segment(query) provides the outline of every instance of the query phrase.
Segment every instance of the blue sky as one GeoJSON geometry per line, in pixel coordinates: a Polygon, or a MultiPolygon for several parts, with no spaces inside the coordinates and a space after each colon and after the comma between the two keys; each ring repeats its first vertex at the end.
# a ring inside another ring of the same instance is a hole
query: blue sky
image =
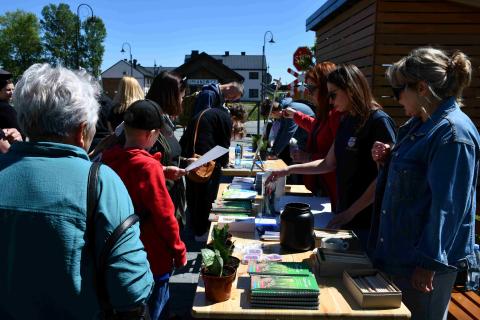
{"type": "MultiPolygon", "coordinates": [[[[305,20],[323,4],[326,0],[243,0],[239,1],[219,0],[202,1],[198,0],[117,0],[113,1],[101,0],[60,1],[18,0],[16,1],[2,1],[2,13],[19,9],[35,13],[40,17],[41,9],[49,3],[68,3],[74,13],[79,3],[87,3],[94,9],[94,14],[102,18],[107,28],[107,37],[105,43],[105,52],[102,70],[104,70],[119,60],[128,57],[128,49],[126,55],[120,52],[123,41],[130,42],[132,49],[132,55],[144,66],[153,66],[155,59],[158,66],[178,66],[183,63],[185,54],[189,54],[193,50],[205,51],[210,54],[223,54],[226,50],[233,54],[239,54],[242,50],[249,54],[261,54],[264,34],[268,30],[272,31],[276,44],[266,44],[266,54],[270,72],[274,78],[282,77],[282,83],[291,82],[294,78],[287,73],[287,68],[292,67],[292,55],[297,47],[305,45],[312,46],[314,42],[314,31],[305,32],[305,20]]],[[[82,20],[88,16],[88,8],[82,7],[80,13],[82,20]]]]}

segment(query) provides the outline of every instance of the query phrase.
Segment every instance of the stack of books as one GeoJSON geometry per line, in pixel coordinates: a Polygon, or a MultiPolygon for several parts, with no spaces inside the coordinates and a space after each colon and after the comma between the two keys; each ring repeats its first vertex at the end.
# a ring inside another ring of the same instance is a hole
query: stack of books
{"type": "Polygon", "coordinates": [[[254,186],[255,178],[251,177],[234,177],[228,188],[231,189],[236,189],[253,190],[254,186]]]}
{"type": "Polygon", "coordinates": [[[318,309],[319,301],[319,288],[314,275],[305,263],[289,262],[271,262],[263,263],[255,261],[250,261],[248,268],[251,279],[251,285],[250,300],[252,307],[265,308],[290,309],[309,309],[314,310],[318,309]]]}
{"type": "Polygon", "coordinates": [[[212,205],[211,211],[214,213],[229,214],[243,214],[248,215],[252,214],[252,204],[251,200],[216,200],[212,205]]]}
{"type": "Polygon", "coordinates": [[[219,221],[220,217],[230,218],[233,221],[240,219],[245,219],[254,216],[254,212],[252,202],[251,200],[216,200],[212,205],[211,214],[210,212],[209,219],[211,221],[219,221]]]}
{"type": "Polygon", "coordinates": [[[253,190],[235,189],[226,189],[222,194],[222,199],[225,200],[237,200],[248,199],[252,200],[256,198],[257,194],[257,192],[253,190]]]}

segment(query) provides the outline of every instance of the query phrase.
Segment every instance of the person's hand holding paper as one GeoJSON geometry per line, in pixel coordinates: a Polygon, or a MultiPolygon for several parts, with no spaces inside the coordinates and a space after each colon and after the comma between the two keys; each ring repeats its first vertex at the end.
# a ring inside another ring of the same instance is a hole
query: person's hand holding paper
{"type": "Polygon", "coordinates": [[[192,171],[207,163],[212,160],[214,160],[220,157],[229,151],[228,149],[217,145],[195,161],[186,167],[185,170],[187,172],[192,171]]]}

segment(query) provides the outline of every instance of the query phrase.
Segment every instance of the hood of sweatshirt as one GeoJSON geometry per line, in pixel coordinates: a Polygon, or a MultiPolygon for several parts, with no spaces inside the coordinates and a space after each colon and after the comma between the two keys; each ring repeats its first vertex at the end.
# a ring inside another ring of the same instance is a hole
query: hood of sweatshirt
{"type": "Polygon", "coordinates": [[[162,153],[158,152],[152,155],[148,151],[144,149],[134,148],[126,148],[126,149],[118,145],[104,151],[102,155],[102,162],[110,164],[114,164],[118,162],[124,163],[129,162],[135,162],[135,158],[139,156],[145,157],[150,157],[158,161],[160,161],[162,157],[162,153]]]}

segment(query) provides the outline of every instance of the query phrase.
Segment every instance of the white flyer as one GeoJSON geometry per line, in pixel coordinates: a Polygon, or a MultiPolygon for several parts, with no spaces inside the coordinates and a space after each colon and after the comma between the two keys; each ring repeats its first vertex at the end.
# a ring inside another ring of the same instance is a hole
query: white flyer
{"type": "Polygon", "coordinates": [[[207,163],[212,160],[214,160],[220,157],[226,153],[230,150],[217,145],[195,161],[185,168],[187,172],[195,169],[207,163]]]}

